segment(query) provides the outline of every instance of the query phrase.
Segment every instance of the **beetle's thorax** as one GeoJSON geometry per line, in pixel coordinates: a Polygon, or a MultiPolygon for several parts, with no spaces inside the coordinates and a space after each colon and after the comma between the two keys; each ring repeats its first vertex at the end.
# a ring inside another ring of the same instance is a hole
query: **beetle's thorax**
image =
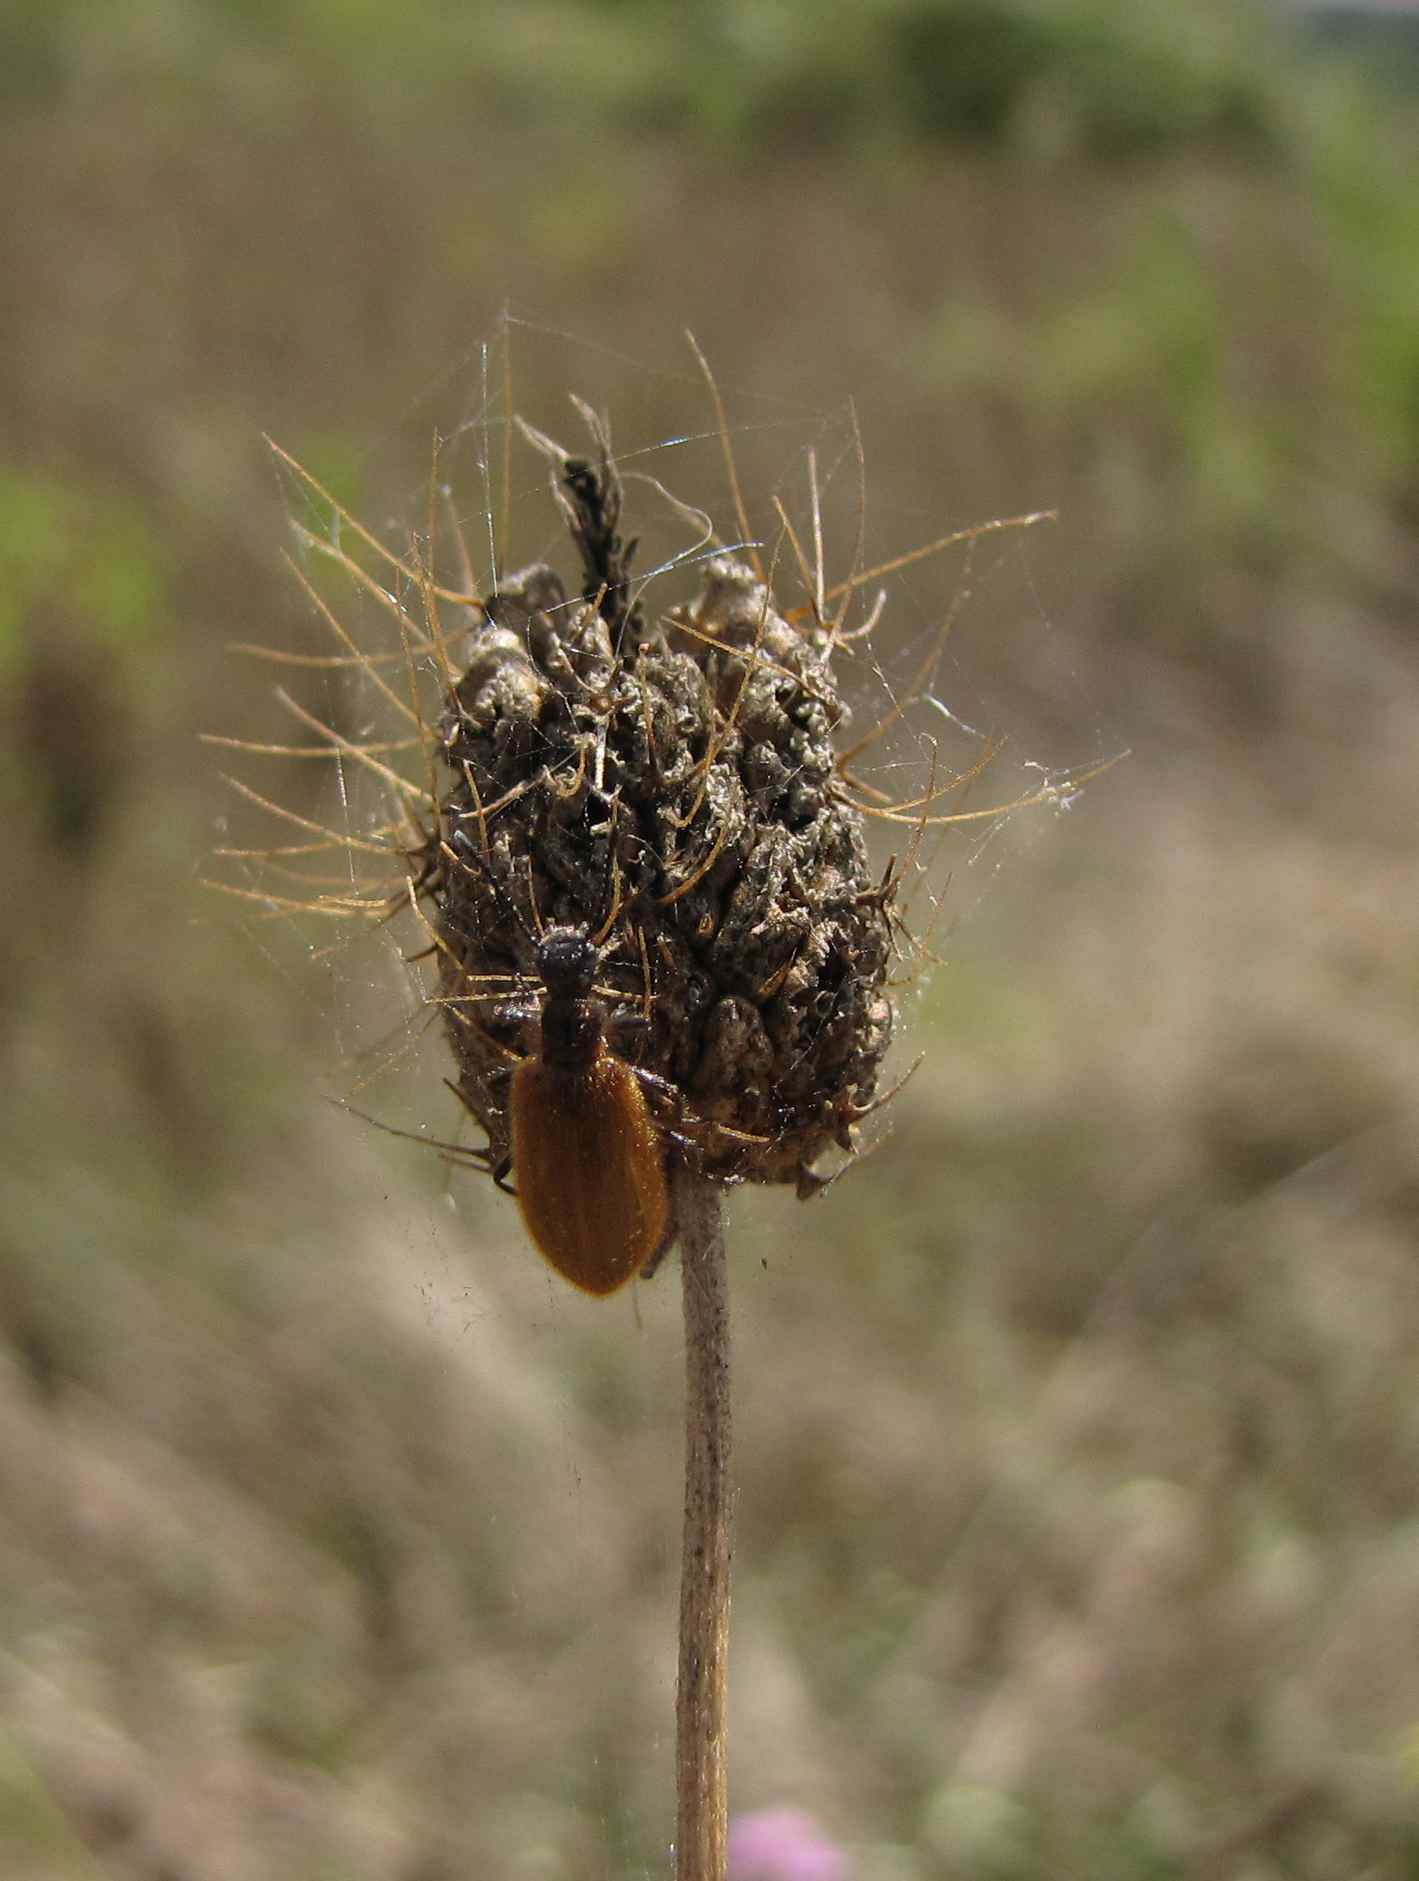
{"type": "Polygon", "coordinates": [[[603,1046],[605,1018],[600,1002],[592,998],[549,995],[542,1009],[540,1051],[541,1061],[551,1069],[572,1073],[584,1072],[597,1058],[603,1046]]]}
{"type": "Polygon", "coordinates": [[[537,965],[547,992],[541,1015],[540,1057],[550,1068],[570,1072],[584,1071],[594,1062],[602,1047],[605,1025],[604,1009],[590,991],[600,964],[600,951],[584,929],[573,927],[549,928],[538,945],[537,965]]]}

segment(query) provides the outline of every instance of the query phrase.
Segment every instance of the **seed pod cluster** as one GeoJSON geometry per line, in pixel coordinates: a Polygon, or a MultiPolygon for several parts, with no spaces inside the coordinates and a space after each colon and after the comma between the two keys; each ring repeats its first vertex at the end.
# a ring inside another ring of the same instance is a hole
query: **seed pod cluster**
{"type": "Polygon", "coordinates": [[[619,537],[621,493],[601,427],[594,456],[581,460],[532,433],[549,459],[582,566],[577,593],[543,562],[501,579],[470,630],[439,726],[443,775],[436,829],[421,858],[421,884],[432,903],[444,1009],[463,1102],[487,1133],[489,1166],[507,1162],[509,1067],[523,1049],[526,1008],[508,986],[536,986],[538,933],[578,927],[604,944],[597,984],[616,1048],[672,1100],[657,1104],[673,1152],[710,1177],[818,1186],[813,1164],[830,1148],[851,1152],[855,1122],[872,1100],[894,1021],[885,981],[892,948],[887,889],[870,874],[860,816],[840,782],[834,743],[848,717],[832,673],[832,632],[812,619],[788,620],[750,566],[726,553],[701,564],[699,592],[689,602],[653,617],[629,577],[633,546],[619,537]]]}

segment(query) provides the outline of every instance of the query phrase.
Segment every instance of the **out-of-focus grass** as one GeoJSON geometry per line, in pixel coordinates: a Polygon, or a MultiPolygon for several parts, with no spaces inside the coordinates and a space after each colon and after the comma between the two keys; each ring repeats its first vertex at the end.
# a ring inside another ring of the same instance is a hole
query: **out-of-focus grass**
{"type": "MultiPolygon", "coordinates": [[[[981,517],[1057,504],[1063,520],[984,558],[941,687],[951,707],[1046,763],[1134,744],[1135,756],[1026,848],[957,846],[938,970],[908,1012],[925,1063],[875,1156],[808,1213],[778,1195],[734,1200],[741,1496],[734,1678],[734,1800],[815,1809],[874,1881],[982,1875],[1403,1877],[1416,1871],[1414,1514],[1419,932],[1414,887],[1415,144],[1411,111],[1287,50],[1232,9],[872,6],[839,35],[792,8],[479,9],[204,6],[160,0],[134,11],[71,5],[9,16],[0,337],[3,762],[12,907],[0,933],[0,1017],[10,1098],[0,1157],[1,1872],[19,1875],[662,1875],[669,1795],[679,1407],[673,1279],[609,1308],[570,1297],[528,1253],[509,1205],[320,1101],[341,1052],[399,1026],[384,953],[313,963],[291,932],[204,902],[194,882],[232,807],[191,740],[198,727],[269,738],[275,715],[260,678],[222,657],[226,639],[316,643],[278,559],[287,501],[258,444],[270,429],[382,523],[420,485],[431,429],[477,407],[480,340],[506,294],[538,317],[514,348],[516,402],[549,423],[569,388],[605,403],[628,450],[709,421],[677,333],[693,324],[726,383],[747,485],[762,501],[818,413],[856,391],[867,441],[870,543],[882,555],[981,517]]],[[[955,569],[900,584],[883,654],[898,678],[950,593],[955,569]]],[[[371,1107],[447,1130],[435,1051],[371,1107]]],[[[725,513],[712,449],[706,486],[674,488],[725,513]]],[[[555,543],[524,521],[523,560],[555,543]]]]}

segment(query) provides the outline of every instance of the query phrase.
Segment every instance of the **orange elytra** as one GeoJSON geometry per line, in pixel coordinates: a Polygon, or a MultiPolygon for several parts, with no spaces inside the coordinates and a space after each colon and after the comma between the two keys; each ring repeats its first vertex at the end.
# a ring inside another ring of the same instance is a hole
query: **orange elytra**
{"type": "Polygon", "coordinates": [[[669,1214],[664,1139],[649,1111],[640,1073],[612,1053],[605,1039],[605,1011],[591,990],[602,952],[583,929],[550,928],[538,943],[537,966],[545,988],[536,1048],[513,1070],[509,1103],[511,1161],[521,1213],[532,1240],[551,1265],[576,1287],[599,1297],[615,1292],[650,1263],[666,1237],[669,1214]]]}

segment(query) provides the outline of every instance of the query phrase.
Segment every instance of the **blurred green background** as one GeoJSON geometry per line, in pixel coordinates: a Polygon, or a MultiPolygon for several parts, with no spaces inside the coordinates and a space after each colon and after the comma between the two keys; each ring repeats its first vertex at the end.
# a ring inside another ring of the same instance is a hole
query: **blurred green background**
{"type": "MultiPolygon", "coordinates": [[[[759,0],[372,5],[371,0],[23,0],[0,17],[0,766],[12,901],[0,938],[6,1105],[0,1180],[0,1873],[17,1877],[654,1878],[668,1873],[681,1403],[675,1279],[601,1306],[556,1285],[525,1245],[509,1203],[324,1101],[391,1067],[368,1106],[384,1119],[453,1129],[438,1043],[406,1053],[409,994],[388,948],[331,952],[198,886],[238,809],[196,731],[283,737],[269,679],[227,643],[320,644],[281,558],[289,498],[260,441],[270,431],[363,512],[417,523],[430,437],[483,409],[483,341],[508,335],[516,408],[569,440],[568,390],[610,410],[620,446],[730,528],[716,447],[665,445],[714,423],[681,330],[692,326],[719,375],[756,527],[779,489],[803,512],[803,452],[853,396],[865,438],[871,556],[986,518],[1051,506],[1061,518],[980,555],[938,690],[960,718],[1009,734],[1016,761],[1068,765],[1132,749],[1073,809],[943,851],[936,970],[903,1030],[928,1057],[865,1166],[806,1212],[779,1194],[732,1200],[740,1492],[733,1664],[733,1807],[801,1806],[849,1851],[854,1881],[1221,1876],[1260,1881],[1419,1876],[1419,934],[1416,556],[1419,474],[1419,134],[1397,60],[1338,62],[1290,17],[1197,0],[872,0],[840,15],[759,0]]],[[[958,558],[893,586],[880,657],[898,683],[964,577],[958,558]]],[[[556,523],[523,459],[510,561],[556,547],[556,523]]]]}

